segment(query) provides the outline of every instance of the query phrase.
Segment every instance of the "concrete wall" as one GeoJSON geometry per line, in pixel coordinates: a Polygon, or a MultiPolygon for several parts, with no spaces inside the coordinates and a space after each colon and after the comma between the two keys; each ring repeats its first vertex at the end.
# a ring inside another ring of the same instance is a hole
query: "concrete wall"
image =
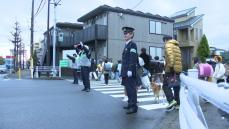
{"type": "Polygon", "coordinates": [[[200,41],[203,35],[203,21],[202,19],[198,21],[194,26],[195,29],[199,30],[198,31],[198,38],[196,41],[196,30],[194,32],[194,42],[195,43],[193,55],[194,58],[197,54],[197,49],[200,43],[200,41]],[[202,33],[199,32],[201,32],[202,30],[202,33]]]}
{"type": "MultiPolygon", "coordinates": [[[[97,50],[96,48],[97,54],[97,58],[98,60],[104,58],[102,57],[106,56],[106,52],[107,48],[106,45],[106,41],[98,41],[97,44],[97,50]]],[[[92,43],[88,45],[90,49],[91,53],[91,57],[95,59],[95,42],[92,43]]]]}
{"type": "Polygon", "coordinates": [[[152,19],[136,16],[129,15],[124,13],[121,17],[119,13],[109,12],[108,15],[108,48],[109,54],[108,52],[108,57],[111,58],[116,61],[116,60],[121,59],[121,56],[125,43],[122,30],[120,29],[124,26],[129,26],[135,28],[134,41],[136,42],[138,49],[138,53],[140,53],[140,48],[145,47],[147,51],[148,54],[149,50],[149,46],[164,47],[164,44],[162,40],[164,34],[167,35],[173,35],[173,23],[152,19]],[[162,34],[150,34],[149,31],[149,24],[150,20],[161,22],[162,22],[162,34]]]}

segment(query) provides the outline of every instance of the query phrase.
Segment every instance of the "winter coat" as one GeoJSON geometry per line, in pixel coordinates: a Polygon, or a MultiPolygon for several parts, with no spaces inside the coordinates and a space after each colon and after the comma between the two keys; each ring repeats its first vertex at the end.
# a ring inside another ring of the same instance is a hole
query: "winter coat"
{"type": "Polygon", "coordinates": [[[165,45],[165,57],[166,63],[165,72],[170,73],[172,72],[179,73],[182,71],[181,54],[181,52],[179,46],[179,42],[173,39],[168,41],[167,41],[165,45]]]}
{"type": "Polygon", "coordinates": [[[215,73],[214,71],[213,77],[218,80],[219,79],[223,79],[224,77],[224,75],[226,71],[224,65],[221,63],[217,63],[215,69],[215,73]]]}

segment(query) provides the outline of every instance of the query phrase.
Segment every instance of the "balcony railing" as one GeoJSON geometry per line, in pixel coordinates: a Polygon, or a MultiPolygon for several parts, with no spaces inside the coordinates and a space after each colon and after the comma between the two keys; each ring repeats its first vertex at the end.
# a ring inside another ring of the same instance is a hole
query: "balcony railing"
{"type": "Polygon", "coordinates": [[[93,25],[87,28],[82,30],[78,33],[77,33],[76,37],[76,41],[80,41],[85,42],[96,40],[106,40],[107,38],[107,26],[105,25],[100,25],[97,24],[93,25]]]}
{"type": "MultiPolygon", "coordinates": [[[[85,42],[89,42],[95,40],[106,40],[107,38],[107,26],[105,25],[100,25],[96,24],[76,32],[61,32],[59,33],[63,33],[63,41],[58,41],[58,37],[57,38],[57,46],[60,47],[71,47],[75,44],[81,42],[79,41],[85,42]]],[[[52,47],[52,39],[53,39],[51,36],[51,44],[50,44],[52,47]]],[[[56,35],[58,36],[58,34],[56,35]]]]}

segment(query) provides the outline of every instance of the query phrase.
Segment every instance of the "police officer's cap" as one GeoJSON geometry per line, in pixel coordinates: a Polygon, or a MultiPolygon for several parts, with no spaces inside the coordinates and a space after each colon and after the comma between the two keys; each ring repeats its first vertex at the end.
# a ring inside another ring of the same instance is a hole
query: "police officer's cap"
{"type": "Polygon", "coordinates": [[[135,30],[134,28],[130,27],[122,27],[122,31],[127,33],[132,32],[135,30]]]}
{"type": "Polygon", "coordinates": [[[163,40],[164,42],[172,39],[172,37],[168,35],[164,35],[163,40]]]}

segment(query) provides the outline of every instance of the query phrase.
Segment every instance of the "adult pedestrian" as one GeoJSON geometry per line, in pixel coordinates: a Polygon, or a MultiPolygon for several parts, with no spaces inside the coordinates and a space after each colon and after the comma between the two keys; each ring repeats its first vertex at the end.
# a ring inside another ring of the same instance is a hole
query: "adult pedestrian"
{"type": "Polygon", "coordinates": [[[141,57],[143,59],[144,63],[145,63],[143,67],[147,70],[149,71],[150,67],[150,59],[151,61],[152,57],[146,53],[146,48],[141,48],[141,54],[138,56],[141,57]]]}
{"type": "Polygon", "coordinates": [[[226,70],[225,74],[226,78],[226,83],[228,83],[229,85],[229,61],[227,62],[226,62],[224,66],[225,66],[225,70],[226,70]]]}
{"type": "Polygon", "coordinates": [[[213,74],[213,78],[216,79],[217,83],[217,84],[223,82],[225,82],[224,77],[224,75],[226,71],[224,65],[222,63],[222,57],[220,56],[215,56],[214,58],[216,62],[216,65],[215,70],[213,74]]]}
{"type": "Polygon", "coordinates": [[[111,63],[109,63],[107,59],[105,59],[103,68],[103,72],[104,76],[105,84],[108,85],[109,75],[110,71],[111,73],[111,67],[112,69],[111,63]]]}
{"type": "Polygon", "coordinates": [[[90,75],[90,79],[94,79],[93,78],[96,80],[98,80],[98,77],[96,71],[97,66],[96,63],[95,59],[92,58],[91,60],[91,64],[90,75]]]}
{"type": "Polygon", "coordinates": [[[181,73],[182,69],[181,56],[181,52],[179,46],[179,42],[173,39],[169,36],[164,36],[163,40],[166,44],[165,45],[165,57],[166,63],[165,68],[165,72],[163,84],[163,89],[167,100],[169,104],[166,108],[167,111],[170,111],[174,109],[176,105],[177,110],[179,107],[180,101],[179,97],[180,85],[178,82],[176,85],[171,85],[175,82],[179,81],[179,74],[181,73]],[[174,92],[172,92],[172,87],[173,89],[174,92]]]}
{"type": "Polygon", "coordinates": [[[73,84],[78,84],[78,79],[79,75],[78,74],[80,69],[79,60],[79,56],[78,58],[77,54],[73,54],[73,56],[67,55],[67,56],[72,62],[72,66],[71,66],[73,73],[73,77],[74,79],[73,84]]]}
{"type": "Polygon", "coordinates": [[[122,81],[122,85],[124,85],[127,93],[128,99],[128,105],[123,108],[128,110],[127,111],[126,114],[129,114],[136,113],[138,109],[137,102],[137,98],[136,85],[137,87],[136,80],[136,67],[138,63],[137,45],[132,41],[132,40],[134,36],[134,28],[130,27],[124,27],[122,28],[124,35],[125,43],[125,47],[122,54],[122,64],[121,73],[122,81]]]}
{"type": "Polygon", "coordinates": [[[76,48],[76,51],[79,51],[79,57],[81,69],[81,74],[84,87],[82,90],[83,91],[90,92],[90,82],[89,75],[90,71],[91,63],[90,59],[91,55],[89,51],[89,47],[86,45],[84,45],[81,41],[80,44],[76,45],[73,46],[76,48]]]}

